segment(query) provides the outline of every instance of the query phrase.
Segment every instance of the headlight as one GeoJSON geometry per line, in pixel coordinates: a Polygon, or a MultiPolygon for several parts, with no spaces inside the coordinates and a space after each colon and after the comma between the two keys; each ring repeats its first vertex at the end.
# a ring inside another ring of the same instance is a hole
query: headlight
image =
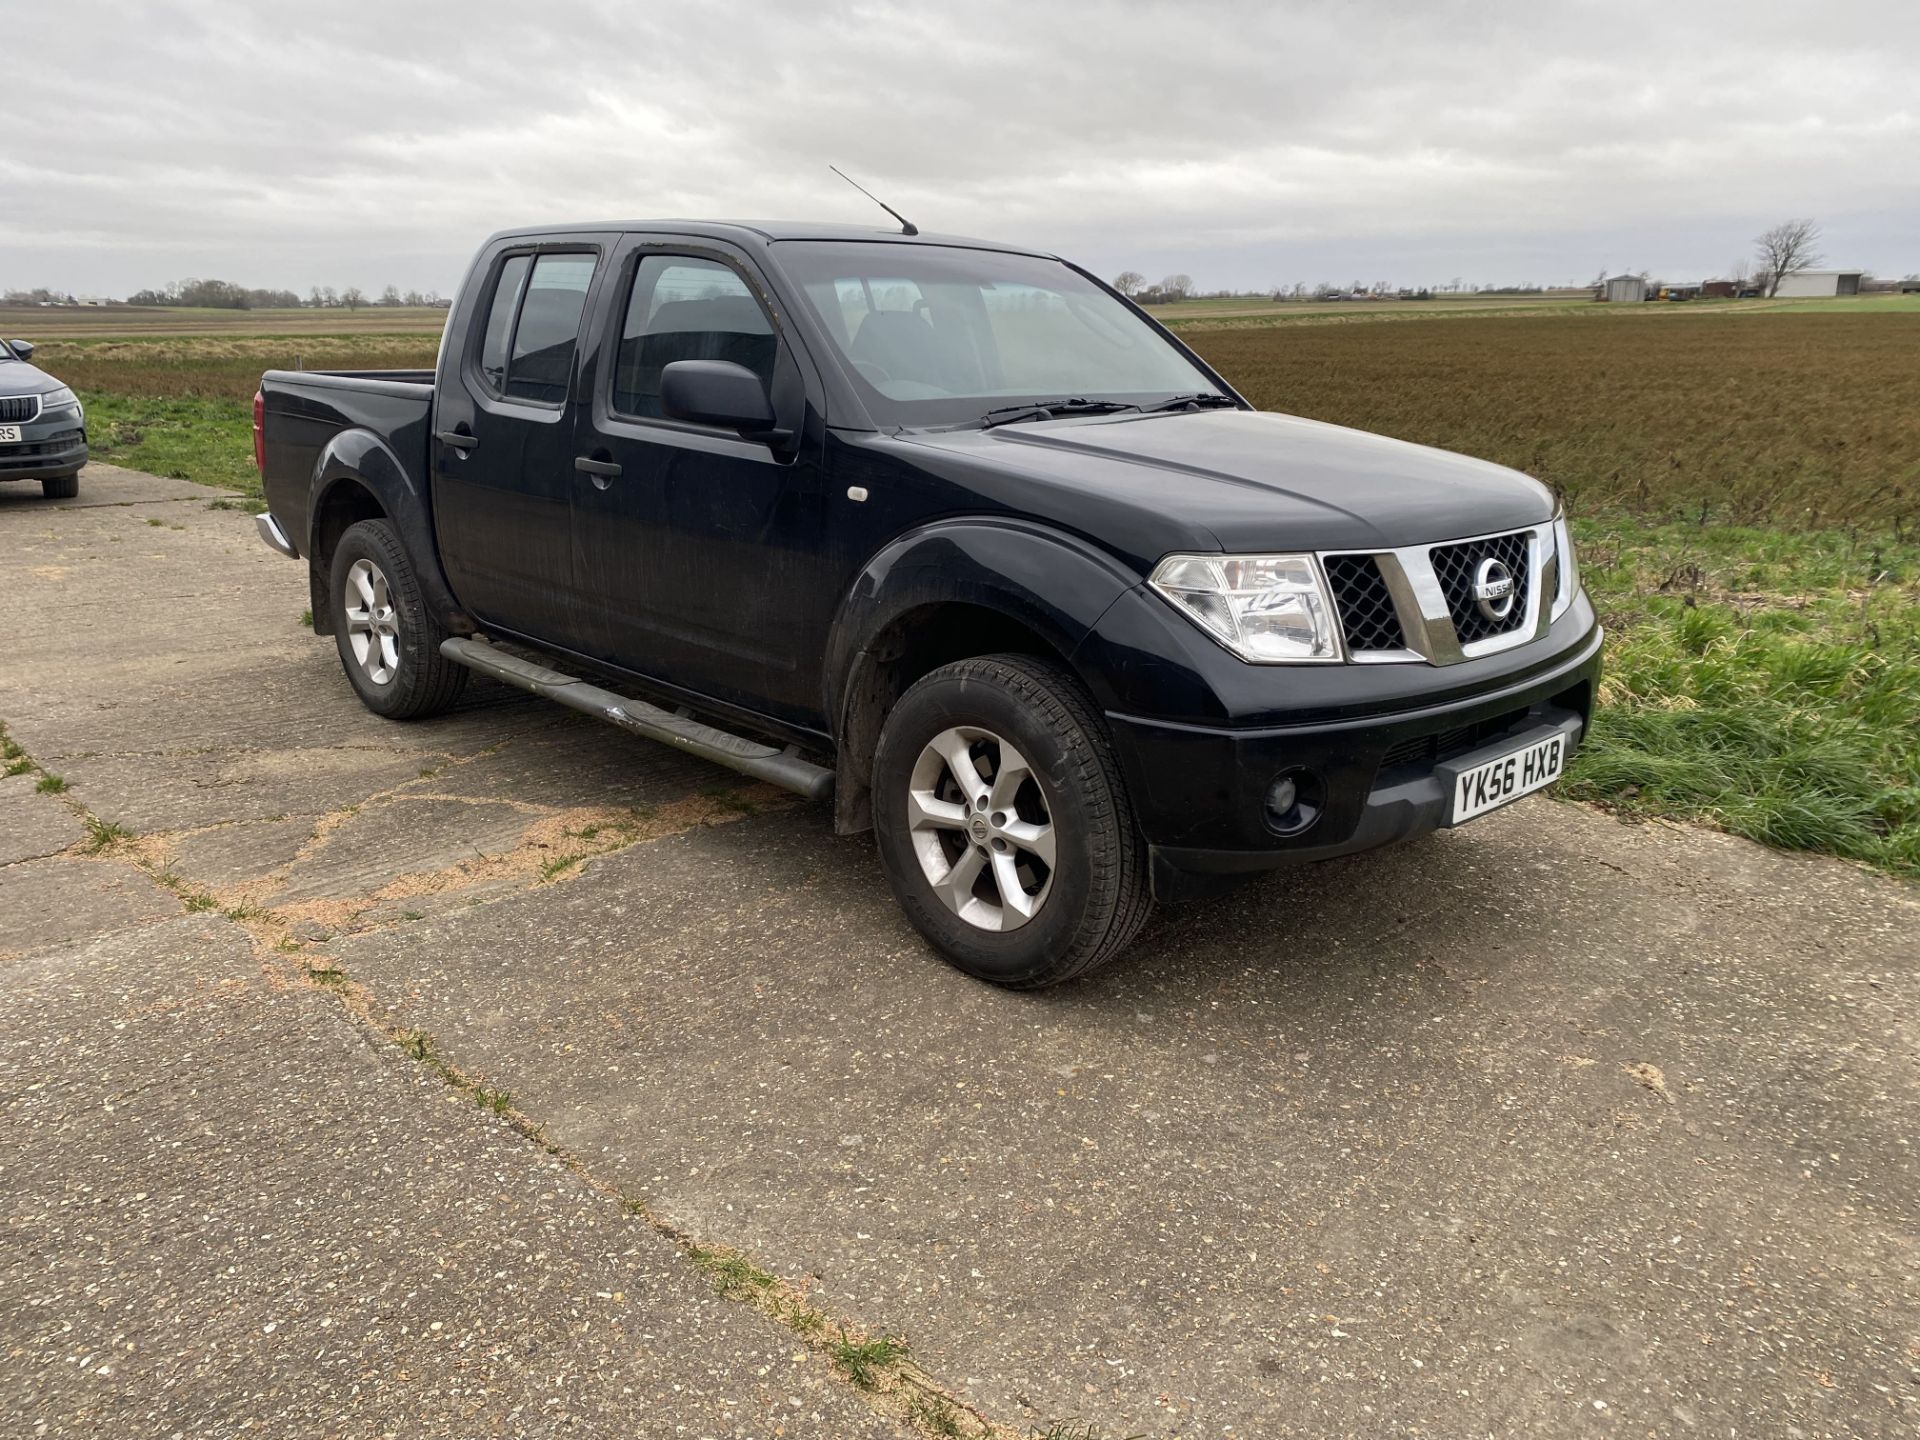
{"type": "Polygon", "coordinates": [[[1221,556],[1175,554],[1162,559],[1150,579],[1150,585],[1189,618],[1242,659],[1254,663],[1323,662],[1341,659],[1331,604],[1315,558],[1304,554],[1221,556]]]}
{"type": "Polygon", "coordinates": [[[1558,561],[1557,587],[1550,616],[1550,621],[1558,621],[1571,605],[1578,591],[1577,566],[1568,522],[1563,510],[1554,520],[1553,532],[1558,561]]]}
{"type": "Polygon", "coordinates": [[[62,386],[40,395],[40,409],[42,414],[58,410],[79,408],[78,396],[68,387],[62,386]]]}

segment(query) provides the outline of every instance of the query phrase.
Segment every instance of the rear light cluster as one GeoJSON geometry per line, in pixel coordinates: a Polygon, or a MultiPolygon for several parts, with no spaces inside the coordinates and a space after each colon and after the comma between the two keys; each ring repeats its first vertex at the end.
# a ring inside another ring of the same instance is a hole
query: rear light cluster
{"type": "Polygon", "coordinates": [[[264,424],[264,394],[257,389],[252,401],[252,433],[254,458],[257,469],[264,475],[265,463],[264,424]]]}

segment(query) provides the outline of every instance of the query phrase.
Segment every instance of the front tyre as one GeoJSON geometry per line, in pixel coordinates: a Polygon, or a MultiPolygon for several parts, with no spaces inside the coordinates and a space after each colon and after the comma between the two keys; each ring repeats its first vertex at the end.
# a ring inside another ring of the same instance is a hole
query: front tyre
{"type": "Polygon", "coordinates": [[[897,701],[884,724],[875,756],[873,787],[877,844],[890,887],[911,922],[942,956],[969,975],[1011,988],[1037,989],[1071,979],[1117,956],[1136,935],[1151,910],[1145,849],[1137,834],[1122,776],[1092,702],[1071,674],[1053,662],[1022,655],[995,655],[955,662],[924,676],[897,701]]]}
{"type": "Polygon", "coordinates": [[[49,499],[76,498],[79,493],[79,477],[77,472],[69,475],[44,478],[41,482],[44,498],[49,499]]]}
{"type": "Polygon", "coordinates": [[[448,633],[425,605],[412,565],[393,527],[384,520],[364,520],[349,527],[339,541],[332,560],[329,595],[335,639],[346,675],[364,705],[376,714],[399,720],[422,718],[448,710],[463,690],[469,671],[440,654],[439,646],[448,633]]]}

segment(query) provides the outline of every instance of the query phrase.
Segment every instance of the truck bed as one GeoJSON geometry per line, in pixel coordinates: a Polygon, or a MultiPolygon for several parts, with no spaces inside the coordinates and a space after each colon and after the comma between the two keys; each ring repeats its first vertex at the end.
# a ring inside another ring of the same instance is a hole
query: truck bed
{"type": "Polygon", "coordinates": [[[316,482],[323,480],[331,457],[351,458],[356,468],[367,463],[378,450],[404,475],[407,489],[426,495],[435,376],[432,370],[343,371],[271,370],[263,374],[261,386],[264,446],[263,487],[268,506],[293,544],[304,552],[316,482]]]}

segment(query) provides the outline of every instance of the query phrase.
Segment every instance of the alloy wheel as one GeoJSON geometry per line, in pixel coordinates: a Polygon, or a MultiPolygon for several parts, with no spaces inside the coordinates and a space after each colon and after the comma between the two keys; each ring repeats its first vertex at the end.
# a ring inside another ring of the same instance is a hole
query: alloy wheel
{"type": "Polygon", "coordinates": [[[1004,737],[978,727],[962,726],[946,729],[927,741],[908,780],[907,817],[914,851],[926,879],[938,898],[965,922],[987,931],[1010,931],[1032,920],[1051,894],[1057,838],[1045,790],[1027,759],[1004,737]]]}
{"type": "Polygon", "coordinates": [[[369,559],[357,559],[347,573],[344,617],[350,648],[357,664],[372,683],[382,686],[393,681],[399,667],[399,639],[398,620],[386,575],[369,559]]]}

